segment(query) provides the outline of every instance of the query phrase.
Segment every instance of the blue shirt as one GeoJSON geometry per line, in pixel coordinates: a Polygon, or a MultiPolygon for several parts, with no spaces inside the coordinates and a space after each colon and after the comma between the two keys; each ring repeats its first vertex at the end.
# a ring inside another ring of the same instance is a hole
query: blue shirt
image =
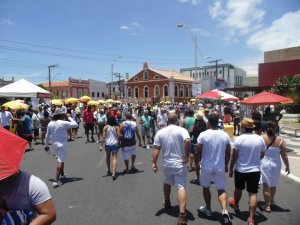
{"type": "Polygon", "coordinates": [[[22,119],[24,123],[24,134],[32,134],[32,122],[30,117],[28,116],[30,115],[24,115],[22,119]]]}

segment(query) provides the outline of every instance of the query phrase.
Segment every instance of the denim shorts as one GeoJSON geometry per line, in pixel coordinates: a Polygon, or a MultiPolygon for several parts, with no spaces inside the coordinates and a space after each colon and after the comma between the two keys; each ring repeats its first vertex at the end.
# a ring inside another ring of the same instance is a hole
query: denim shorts
{"type": "Polygon", "coordinates": [[[109,153],[111,152],[112,153],[117,153],[119,149],[119,145],[117,144],[115,145],[105,145],[105,151],[109,153]]]}

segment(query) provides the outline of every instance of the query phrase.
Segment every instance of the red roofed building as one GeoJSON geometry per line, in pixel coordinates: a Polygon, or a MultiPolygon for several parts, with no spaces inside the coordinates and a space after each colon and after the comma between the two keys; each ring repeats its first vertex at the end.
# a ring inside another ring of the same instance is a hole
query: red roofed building
{"type": "MultiPolygon", "coordinates": [[[[56,99],[57,98],[63,99],[72,97],[77,98],[79,98],[84,95],[88,95],[89,93],[89,82],[88,80],[74,79],[70,77],[69,76],[69,80],[64,81],[54,82],[51,83],[51,87],[53,95],[56,99]]],[[[49,87],[49,83],[43,83],[41,84],[45,87],[49,87]]]]}
{"type": "Polygon", "coordinates": [[[150,103],[164,101],[178,102],[182,102],[190,100],[192,96],[192,85],[195,79],[186,76],[175,71],[149,68],[147,63],[144,63],[143,69],[135,75],[129,79],[125,81],[125,100],[131,103],[150,103]]]}

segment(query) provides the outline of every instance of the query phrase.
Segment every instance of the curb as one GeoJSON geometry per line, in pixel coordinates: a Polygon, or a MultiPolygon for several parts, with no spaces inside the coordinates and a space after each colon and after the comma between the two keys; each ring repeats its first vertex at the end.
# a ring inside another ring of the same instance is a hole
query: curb
{"type": "Polygon", "coordinates": [[[287,175],[285,174],[287,173],[283,170],[281,170],[281,174],[286,176],[288,178],[294,180],[295,182],[300,183],[300,178],[297,177],[291,174],[287,175]]]}

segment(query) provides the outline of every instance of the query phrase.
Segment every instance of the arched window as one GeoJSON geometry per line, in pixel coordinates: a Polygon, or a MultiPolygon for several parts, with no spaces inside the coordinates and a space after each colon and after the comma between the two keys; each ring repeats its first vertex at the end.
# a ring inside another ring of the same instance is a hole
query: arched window
{"type": "Polygon", "coordinates": [[[159,86],[156,85],[154,88],[154,97],[159,97],[160,95],[160,90],[159,86]]]}
{"type": "Polygon", "coordinates": [[[149,97],[149,89],[146,85],[144,88],[144,97],[147,98],[149,97]]]}
{"type": "Polygon", "coordinates": [[[144,72],[144,80],[148,80],[148,71],[146,69],[144,72]]]}
{"type": "Polygon", "coordinates": [[[134,92],[134,97],[137,98],[139,97],[139,91],[138,87],[135,87],[134,92]]]}
{"type": "Polygon", "coordinates": [[[155,79],[159,79],[160,78],[159,75],[155,75],[154,78],[155,79]]]}
{"type": "Polygon", "coordinates": [[[189,97],[189,87],[187,85],[185,88],[185,97],[189,97]]]}
{"type": "Polygon", "coordinates": [[[137,76],[136,78],[135,76],[134,81],[138,81],[139,80],[137,76]]]}
{"type": "Polygon", "coordinates": [[[169,96],[169,90],[168,85],[165,85],[164,88],[164,96],[169,96]]]}
{"type": "Polygon", "coordinates": [[[178,85],[175,85],[175,97],[178,97],[178,85]]]}
{"type": "Polygon", "coordinates": [[[128,97],[132,97],[131,94],[131,88],[129,87],[127,92],[128,96],[128,97]]]}
{"type": "Polygon", "coordinates": [[[182,85],[180,88],[180,97],[183,98],[184,96],[184,87],[182,85]]]}

